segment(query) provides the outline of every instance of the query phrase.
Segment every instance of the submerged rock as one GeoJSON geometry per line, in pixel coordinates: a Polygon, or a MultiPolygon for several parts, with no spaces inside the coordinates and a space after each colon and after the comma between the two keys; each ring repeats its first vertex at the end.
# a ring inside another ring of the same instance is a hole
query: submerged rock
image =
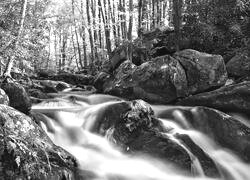
{"type": "Polygon", "coordinates": [[[170,107],[158,112],[157,115],[160,118],[171,120],[179,124],[185,128],[190,129],[194,129],[202,132],[207,135],[220,145],[233,151],[239,156],[246,161],[250,162],[250,128],[245,125],[236,119],[222,112],[210,108],[202,107],[180,107],[170,107]]]}
{"type": "Polygon", "coordinates": [[[223,60],[222,56],[218,55],[213,55],[196,51],[191,49],[187,49],[182,51],[174,53],[173,57],[177,59],[185,70],[187,77],[188,84],[189,94],[193,94],[206,91],[207,90],[218,87],[222,86],[226,83],[227,79],[227,74],[226,67],[223,60]]]}
{"type": "Polygon", "coordinates": [[[31,108],[31,101],[26,91],[22,85],[16,82],[10,81],[11,82],[6,82],[2,83],[1,88],[5,91],[9,98],[10,104],[10,106],[26,114],[28,114],[31,108]]]}
{"type": "Polygon", "coordinates": [[[41,128],[27,116],[17,111],[10,107],[4,105],[0,105],[0,179],[18,179],[22,180],[29,179],[52,179],[57,180],[66,179],[70,180],[73,179],[77,179],[77,167],[76,160],[67,152],[61,148],[53,144],[49,138],[41,128]]]}
{"type": "Polygon", "coordinates": [[[40,99],[48,99],[49,97],[47,94],[38,89],[29,89],[28,92],[28,94],[32,97],[40,99]]]}
{"type": "Polygon", "coordinates": [[[191,172],[191,167],[194,159],[188,151],[188,149],[199,159],[205,172],[205,174],[211,177],[218,177],[219,173],[212,159],[189,138],[185,135],[178,134],[174,134],[163,126],[162,122],[154,116],[154,112],[148,104],[141,100],[136,100],[129,102],[119,102],[110,104],[102,108],[97,114],[97,119],[90,130],[107,137],[112,142],[116,144],[124,150],[125,152],[133,154],[144,154],[172,163],[178,167],[187,171],[191,172]]]}
{"type": "Polygon", "coordinates": [[[241,83],[229,85],[213,91],[202,93],[188,97],[178,102],[177,105],[194,106],[204,106],[213,108],[228,112],[242,112],[249,113],[250,109],[250,81],[246,81],[241,83]]]}

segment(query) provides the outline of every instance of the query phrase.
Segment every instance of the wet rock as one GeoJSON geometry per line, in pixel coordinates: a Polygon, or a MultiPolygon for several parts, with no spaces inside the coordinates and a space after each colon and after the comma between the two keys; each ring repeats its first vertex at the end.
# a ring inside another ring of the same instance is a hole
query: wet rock
{"type": "Polygon", "coordinates": [[[8,82],[6,82],[2,83],[1,88],[5,91],[9,98],[10,103],[9,103],[11,107],[12,107],[26,114],[28,114],[31,108],[31,101],[26,91],[23,86],[16,82],[10,81],[8,82]]]}
{"type": "Polygon", "coordinates": [[[49,80],[61,81],[74,85],[80,86],[87,85],[92,85],[94,81],[94,77],[92,75],[78,74],[62,73],[57,75],[51,76],[50,76],[49,80]]]}
{"type": "Polygon", "coordinates": [[[178,97],[184,97],[187,91],[187,83],[184,69],[181,66],[177,60],[169,56],[163,56],[157,58],[152,61],[146,62],[139,66],[134,65],[130,61],[126,61],[120,65],[115,74],[113,79],[111,78],[106,81],[104,85],[104,92],[110,94],[123,97],[130,99],[142,99],[154,103],[167,103],[174,100],[178,97]]]}
{"type": "Polygon", "coordinates": [[[177,59],[185,70],[187,77],[188,84],[189,94],[193,94],[206,91],[207,90],[222,86],[226,83],[227,78],[227,74],[225,65],[222,56],[218,55],[213,55],[196,51],[191,49],[187,49],[182,51],[177,52],[172,56],[177,59]]]}
{"type": "Polygon", "coordinates": [[[66,179],[77,179],[77,167],[76,160],[67,152],[61,148],[53,144],[49,138],[41,128],[27,116],[17,111],[10,107],[4,105],[0,105],[0,179],[18,179],[22,180],[29,179],[53,179],[57,180],[66,179]]]}
{"type": "Polygon", "coordinates": [[[94,82],[94,86],[97,90],[99,92],[103,92],[103,87],[105,82],[109,79],[111,75],[105,72],[100,72],[95,78],[94,82]]]}
{"type": "Polygon", "coordinates": [[[165,160],[174,164],[181,168],[190,172],[193,159],[192,160],[188,151],[186,150],[189,149],[194,152],[202,163],[206,175],[211,176],[219,176],[219,173],[212,159],[197,146],[190,138],[185,135],[176,134],[174,135],[163,126],[162,122],[155,117],[152,109],[148,104],[141,100],[136,100],[129,102],[121,102],[110,104],[99,111],[97,115],[97,119],[91,130],[92,131],[107,137],[112,142],[123,148],[123,150],[129,153],[134,154],[138,153],[148,155],[165,160]],[[180,143],[185,142],[184,146],[187,145],[187,149],[177,143],[180,139],[180,143]]]}
{"type": "Polygon", "coordinates": [[[249,113],[250,107],[250,81],[246,81],[241,83],[236,84],[232,84],[213,91],[202,93],[188,97],[178,102],[177,105],[194,106],[204,106],[213,108],[221,110],[227,112],[242,112],[249,113]]]}
{"type": "Polygon", "coordinates": [[[32,87],[36,89],[42,90],[45,93],[57,93],[59,91],[63,91],[65,89],[70,88],[73,86],[67,83],[62,81],[46,80],[33,80],[34,83],[33,83],[32,87]]]}
{"type": "Polygon", "coordinates": [[[29,96],[31,96],[35,98],[42,99],[48,99],[49,97],[47,94],[38,89],[29,89],[28,92],[29,96]]]}
{"type": "Polygon", "coordinates": [[[46,79],[50,77],[50,76],[54,76],[55,74],[56,73],[50,70],[41,70],[37,72],[37,78],[41,79],[42,78],[46,78],[46,79]]]}
{"type": "Polygon", "coordinates": [[[184,128],[190,129],[194,129],[202,132],[214,140],[220,145],[225,148],[227,148],[233,151],[243,159],[250,163],[250,154],[249,156],[250,148],[250,128],[245,125],[236,119],[222,112],[210,108],[202,107],[180,107],[171,107],[158,112],[157,117],[166,119],[171,120],[175,122],[184,128]]]}
{"type": "Polygon", "coordinates": [[[59,91],[62,91],[66,89],[71,87],[69,84],[62,81],[58,82],[58,84],[56,85],[56,89],[59,91]]]}
{"type": "Polygon", "coordinates": [[[245,51],[237,54],[231,59],[230,60],[226,65],[227,70],[229,75],[233,77],[239,77],[243,76],[250,75],[250,57],[247,51],[245,51]]]}
{"type": "Polygon", "coordinates": [[[8,97],[3,89],[0,89],[0,104],[9,105],[9,97],[8,97]]]}

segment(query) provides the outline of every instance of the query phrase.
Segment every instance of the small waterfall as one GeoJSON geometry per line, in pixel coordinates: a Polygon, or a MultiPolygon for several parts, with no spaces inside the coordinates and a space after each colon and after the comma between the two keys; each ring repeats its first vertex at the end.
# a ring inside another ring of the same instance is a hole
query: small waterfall
{"type": "MultiPolygon", "coordinates": [[[[203,169],[198,159],[174,134],[186,134],[205,152],[213,159],[223,176],[220,180],[249,180],[250,176],[248,173],[250,166],[241,161],[238,157],[231,152],[220,147],[203,133],[192,129],[192,127],[180,112],[176,111],[174,116],[178,116],[181,121],[175,122],[170,119],[159,119],[168,132],[167,136],[185,149],[188,153],[192,162],[193,176],[188,175],[177,168],[170,163],[163,162],[159,159],[154,158],[147,156],[138,154],[134,155],[125,154],[117,147],[110,142],[114,141],[111,135],[113,130],[111,127],[102,137],[92,132],[94,126],[101,116],[106,107],[114,104],[122,100],[111,96],[107,96],[97,95],[99,96],[92,95],[76,99],[73,101],[68,98],[58,97],[54,100],[45,102],[33,106],[32,111],[44,114],[44,118],[41,123],[43,128],[55,144],[64,148],[76,157],[80,166],[83,170],[93,173],[89,180],[153,180],[191,180],[195,179],[200,180],[215,180],[215,178],[209,178],[204,175],[203,169]]],[[[170,108],[169,106],[153,106],[156,116],[160,110],[170,108]]]]}

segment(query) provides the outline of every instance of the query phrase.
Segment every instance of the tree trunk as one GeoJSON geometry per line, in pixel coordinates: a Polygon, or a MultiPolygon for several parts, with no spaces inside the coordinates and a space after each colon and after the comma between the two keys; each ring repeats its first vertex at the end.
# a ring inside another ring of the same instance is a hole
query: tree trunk
{"type": "Polygon", "coordinates": [[[142,7],[143,0],[138,0],[138,27],[137,32],[139,39],[141,37],[142,29],[142,9],[143,5],[142,7]]]}
{"type": "Polygon", "coordinates": [[[67,31],[66,33],[64,29],[63,31],[62,38],[61,53],[61,70],[65,70],[66,61],[67,57],[66,51],[67,45],[67,33],[66,35],[67,31]]]}
{"type": "Polygon", "coordinates": [[[94,57],[95,61],[99,62],[98,51],[97,46],[98,48],[98,34],[96,28],[97,30],[96,25],[96,18],[97,20],[96,14],[97,16],[96,11],[96,0],[91,0],[92,14],[93,15],[92,18],[92,22],[94,29],[93,27],[94,37],[93,35],[94,39],[94,57]]]}
{"type": "Polygon", "coordinates": [[[48,57],[47,61],[46,68],[49,69],[49,65],[51,52],[51,44],[50,46],[51,42],[51,28],[49,28],[49,43],[48,41],[49,46],[48,49],[49,47],[48,53],[48,57]]]}
{"type": "Polygon", "coordinates": [[[10,57],[7,63],[6,70],[5,68],[4,75],[6,77],[11,77],[10,73],[14,63],[15,57],[15,52],[20,42],[20,40],[22,33],[24,25],[24,22],[26,14],[27,4],[27,0],[23,0],[22,2],[23,2],[22,6],[22,10],[21,14],[22,13],[20,22],[20,26],[18,31],[16,40],[14,42],[13,53],[10,57]]]}
{"type": "Polygon", "coordinates": [[[73,32],[75,32],[77,47],[78,53],[79,63],[81,68],[83,68],[82,59],[81,54],[81,50],[80,46],[79,39],[76,26],[77,26],[76,20],[75,17],[75,9],[74,11],[75,7],[74,4],[75,0],[72,0],[72,12],[74,23],[74,27],[75,31],[73,32]]]}
{"type": "Polygon", "coordinates": [[[71,27],[71,37],[73,48],[74,54],[76,65],[78,70],[80,70],[79,64],[77,58],[76,48],[74,40],[74,34],[72,26],[71,27]]]}
{"type": "Polygon", "coordinates": [[[132,46],[133,48],[132,41],[132,37],[133,21],[133,0],[129,0],[129,24],[128,35],[127,35],[129,43],[128,46],[128,56],[129,60],[133,61],[132,60],[132,46]]]}
{"type": "Polygon", "coordinates": [[[180,49],[181,32],[182,16],[182,8],[183,0],[173,0],[173,22],[175,31],[176,41],[176,51],[179,51],[180,49]]]}
{"type": "MultiPolygon", "coordinates": [[[[152,28],[155,28],[155,2],[154,1],[156,0],[152,0],[152,28]]],[[[174,0],[174,1],[175,1],[176,0],[174,0]]]]}
{"type": "Polygon", "coordinates": [[[117,37],[116,28],[116,24],[115,17],[113,13],[111,5],[110,0],[108,0],[109,13],[110,13],[112,24],[113,34],[116,48],[118,45],[117,37]]]}
{"type": "Polygon", "coordinates": [[[89,0],[86,0],[86,11],[87,15],[88,27],[89,38],[91,51],[91,57],[90,64],[92,67],[94,60],[94,45],[92,31],[91,19],[90,14],[90,10],[89,12],[90,5],[89,0]]]}
{"type": "Polygon", "coordinates": [[[81,26],[82,26],[80,35],[82,39],[83,46],[84,60],[84,67],[87,67],[88,63],[87,52],[87,46],[85,32],[84,17],[83,12],[84,14],[83,7],[83,1],[81,0],[81,13],[82,19],[81,23],[82,22],[81,26]]]}
{"type": "MultiPolygon", "coordinates": [[[[109,57],[111,54],[111,48],[110,33],[109,26],[107,22],[107,13],[105,9],[106,9],[104,4],[104,12],[102,8],[101,0],[98,0],[98,4],[101,8],[102,19],[103,19],[105,29],[105,33],[106,47],[109,57]],[[105,11],[105,16],[104,14],[105,11]]],[[[105,5],[105,2],[104,3],[105,5]]]]}

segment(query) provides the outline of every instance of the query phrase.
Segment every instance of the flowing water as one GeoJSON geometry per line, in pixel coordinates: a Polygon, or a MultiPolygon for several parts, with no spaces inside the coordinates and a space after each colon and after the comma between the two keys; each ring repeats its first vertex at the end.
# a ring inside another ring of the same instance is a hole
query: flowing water
{"type": "MultiPolygon", "coordinates": [[[[81,95],[73,96],[68,96],[64,95],[65,98],[58,96],[54,99],[33,106],[33,111],[44,114],[44,119],[41,124],[43,128],[56,145],[61,146],[76,157],[81,169],[85,172],[90,172],[94,175],[88,177],[89,180],[169,180],[189,180],[194,179],[203,180],[212,179],[205,176],[201,165],[198,159],[179,140],[174,137],[174,133],[186,134],[213,159],[220,171],[222,176],[220,179],[225,180],[250,180],[250,165],[246,164],[239,158],[231,152],[218,146],[215,142],[204,134],[191,128],[191,126],[184,117],[181,112],[175,111],[175,116],[179,117],[180,121],[174,122],[168,119],[160,119],[166,128],[171,129],[171,133],[165,134],[185,149],[188,153],[192,162],[192,175],[183,172],[170,163],[162,162],[161,160],[139,154],[133,155],[125,154],[117,147],[111,143],[110,137],[111,129],[102,137],[92,132],[94,124],[99,120],[105,107],[111,104],[115,104],[122,100],[116,97],[105,95],[95,95],[85,96],[81,95]]],[[[174,107],[168,106],[152,106],[157,117],[159,111],[174,107]]]]}

